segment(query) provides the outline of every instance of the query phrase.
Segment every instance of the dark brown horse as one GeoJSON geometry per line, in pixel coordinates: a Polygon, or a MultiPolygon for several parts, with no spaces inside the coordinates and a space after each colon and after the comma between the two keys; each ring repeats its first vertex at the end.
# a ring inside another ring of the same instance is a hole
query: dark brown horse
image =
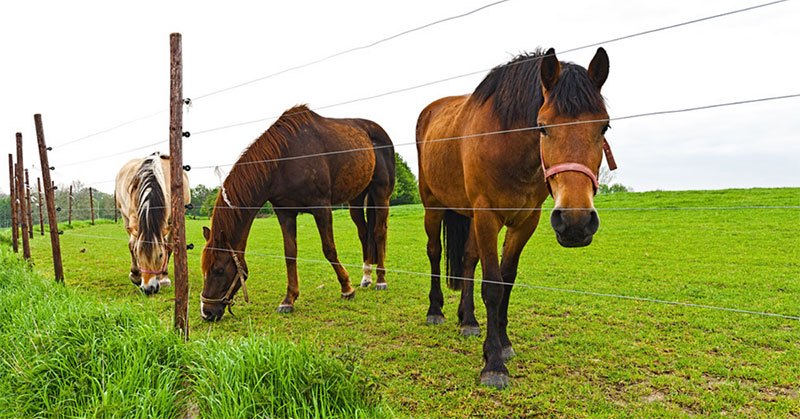
{"type": "Polygon", "coordinates": [[[297,268],[296,218],[300,212],[313,214],[320,235],[324,254],[335,270],[343,298],[352,299],[355,292],[347,272],[338,259],[332,228],[332,205],[349,203],[351,217],[356,224],[362,245],[364,268],[363,286],[370,286],[372,265],[377,265],[377,289],[386,289],[384,264],[389,200],[394,186],[395,172],[394,150],[390,138],[378,124],[364,119],[334,119],[322,117],[303,105],[288,110],[243,153],[223,183],[211,218],[211,229],[203,228],[206,243],[201,260],[204,283],[201,298],[201,314],[205,320],[219,320],[240,287],[244,287],[247,276],[247,266],[244,253],[252,223],[260,208],[268,201],[272,204],[282,230],[288,277],[287,294],[278,307],[278,312],[291,312],[299,295],[297,268]]]}
{"type": "Polygon", "coordinates": [[[524,54],[492,70],[471,95],[442,98],[428,105],[421,113],[417,127],[417,146],[419,157],[419,187],[425,208],[425,224],[432,275],[427,322],[431,324],[443,323],[443,297],[440,284],[441,234],[443,224],[448,286],[462,292],[458,313],[463,335],[480,334],[474,314],[472,279],[477,262],[481,262],[483,277],[481,293],[487,312],[487,333],[483,348],[485,364],[480,376],[481,384],[503,389],[508,383],[508,371],[504,362],[514,354],[507,332],[507,310],[521,252],[538,225],[542,204],[550,193],[554,197],[555,207],[551,214],[551,224],[561,245],[569,248],[589,245],[600,223],[593,205],[593,197],[597,189],[597,176],[606,144],[604,135],[608,127],[608,116],[600,90],[608,75],[609,64],[606,52],[600,47],[587,70],[577,65],[558,61],[554,50],[524,54]],[[500,262],[497,247],[499,233],[503,226],[507,228],[500,262]]]}

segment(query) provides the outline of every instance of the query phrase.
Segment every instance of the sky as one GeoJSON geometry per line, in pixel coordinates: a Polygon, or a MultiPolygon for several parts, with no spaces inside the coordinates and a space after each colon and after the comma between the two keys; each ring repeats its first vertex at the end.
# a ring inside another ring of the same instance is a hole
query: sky
{"type": "MultiPolygon", "coordinates": [[[[184,141],[184,163],[192,166],[189,183],[218,186],[217,165],[224,176],[246,146],[256,139],[285,109],[304,102],[324,116],[368,118],[382,124],[415,174],[417,164],[414,133],[417,115],[430,102],[444,96],[470,93],[492,67],[506,62],[522,51],[553,47],[557,52],[763,3],[751,0],[585,1],[540,2],[512,0],[354,52],[210,96],[201,96],[486,5],[493,0],[375,2],[358,0],[273,2],[253,1],[142,1],[131,3],[100,1],[32,1],[1,2],[0,55],[5,58],[0,73],[0,151],[4,169],[0,170],[0,192],[8,193],[7,153],[15,153],[15,132],[23,133],[26,166],[34,178],[41,175],[32,114],[42,113],[54,182],[65,185],[77,180],[107,193],[113,192],[113,178],[126,161],[158,151],[168,153],[169,33],[183,33],[184,97],[197,98],[184,114],[184,130],[197,133],[184,141]],[[332,105],[469,73],[477,73],[395,94],[337,106],[332,105]],[[200,132],[247,121],[260,121],[232,128],[200,132]]],[[[613,117],[800,93],[800,51],[795,44],[800,37],[800,4],[792,0],[763,8],[623,40],[602,43],[610,58],[610,75],[602,91],[613,117]]],[[[612,121],[607,136],[619,166],[612,180],[638,191],[800,186],[800,97],[710,110],[612,121]]],[[[559,59],[587,66],[597,47],[559,54],[559,59]]]]}

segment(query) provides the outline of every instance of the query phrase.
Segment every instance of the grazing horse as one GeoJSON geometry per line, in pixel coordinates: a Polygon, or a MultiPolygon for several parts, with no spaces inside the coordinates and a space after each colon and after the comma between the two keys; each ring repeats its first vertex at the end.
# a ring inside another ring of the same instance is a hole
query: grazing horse
{"type": "MultiPolygon", "coordinates": [[[[148,295],[158,292],[161,286],[171,285],[168,275],[168,264],[171,253],[170,238],[171,213],[170,208],[170,183],[169,156],[155,154],[142,158],[134,159],[125,164],[116,177],[115,190],[115,199],[129,236],[129,248],[131,256],[130,281],[148,295]]],[[[190,192],[188,178],[184,172],[184,201],[187,205],[190,201],[190,192]]]]}
{"type": "Polygon", "coordinates": [[[360,286],[366,287],[371,284],[372,264],[378,265],[376,289],[386,289],[384,264],[389,200],[395,181],[394,149],[390,138],[378,124],[364,119],[334,119],[322,117],[303,105],[288,110],[265,132],[245,150],[224,181],[217,198],[211,221],[211,228],[203,228],[206,245],[202,253],[203,290],[201,296],[201,315],[206,320],[215,321],[222,317],[226,306],[230,309],[235,294],[241,287],[247,300],[245,284],[248,272],[244,254],[250,229],[259,210],[268,200],[272,205],[282,230],[288,282],[286,295],[278,308],[278,312],[287,313],[292,311],[299,292],[297,269],[296,219],[299,213],[312,213],[318,228],[325,257],[331,263],[340,284],[342,298],[352,299],[355,292],[348,273],[338,259],[332,228],[332,205],[348,203],[362,246],[364,275],[360,286]]]}
{"type": "MultiPolygon", "coordinates": [[[[587,69],[571,63],[559,62],[553,49],[520,55],[508,63],[494,68],[470,95],[441,98],[421,111],[417,126],[417,147],[419,158],[419,187],[425,210],[425,230],[428,237],[427,250],[432,272],[427,319],[428,324],[444,323],[443,298],[440,282],[440,262],[444,235],[447,283],[450,288],[462,291],[458,312],[462,335],[480,334],[474,314],[472,279],[477,262],[481,263],[483,275],[481,294],[487,313],[487,332],[483,347],[485,365],[480,376],[481,384],[502,389],[508,384],[508,371],[504,362],[514,354],[507,332],[507,310],[521,252],[539,223],[542,204],[550,193],[556,202],[550,220],[558,242],[565,247],[588,246],[599,225],[599,219],[593,207],[593,197],[598,189],[597,176],[606,144],[604,134],[609,127],[608,116],[600,90],[608,75],[609,63],[605,49],[599,48],[587,69]],[[498,256],[498,235],[504,225],[507,229],[502,249],[502,264],[498,256]]],[[[613,169],[613,161],[608,150],[609,167],[613,169]]]]}

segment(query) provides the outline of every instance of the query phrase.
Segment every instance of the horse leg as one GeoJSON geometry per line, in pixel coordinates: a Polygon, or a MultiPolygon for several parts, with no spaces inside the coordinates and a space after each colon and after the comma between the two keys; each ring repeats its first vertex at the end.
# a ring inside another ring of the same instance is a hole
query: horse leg
{"type": "MultiPolygon", "coordinates": [[[[483,275],[481,294],[487,313],[486,336],[483,346],[483,354],[485,365],[480,375],[480,383],[484,385],[501,389],[507,386],[509,381],[508,374],[502,355],[502,347],[500,337],[500,307],[504,293],[497,249],[497,241],[499,232],[502,227],[502,221],[490,211],[475,211],[474,220],[474,227],[483,275]]],[[[486,205],[476,205],[476,207],[489,207],[486,205]]]]}
{"type": "Polygon", "coordinates": [[[441,261],[442,249],[441,232],[442,222],[445,212],[442,210],[432,210],[426,208],[424,218],[425,231],[428,239],[427,244],[427,254],[430,262],[431,274],[431,285],[429,295],[429,307],[426,320],[427,324],[440,324],[444,323],[445,318],[442,311],[443,305],[443,295],[441,287],[441,261]]]}
{"type": "Polygon", "coordinates": [[[372,236],[374,243],[374,249],[375,253],[373,262],[377,264],[377,277],[376,290],[386,290],[388,286],[385,279],[386,272],[385,267],[386,248],[389,210],[389,200],[388,197],[383,200],[374,202],[373,208],[367,211],[373,211],[374,223],[374,228],[372,236]]]}
{"type": "Polygon", "coordinates": [[[372,272],[372,262],[369,256],[370,253],[368,245],[368,229],[363,206],[366,198],[366,194],[362,194],[357,198],[349,203],[350,207],[349,211],[351,217],[357,228],[359,239],[362,245],[363,265],[363,276],[360,285],[362,287],[369,287],[372,282],[371,274],[372,272]]]}
{"type": "Polygon", "coordinates": [[[169,277],[169,261],[171,257],[172,253],[172,249],[171,242],[171,237],[166,239],[165,251],[166,263],[164,264],[164,268],[162,272],[162,278],[158,280],[161,287],[169,286],[171,285],[171,281],[169,277]]]}
{"type": "Polygon", "coordinates": [[[134,243],[129,240],[129,249],[131,257],[131,265],[130,269],[129,278],[134,285],[138,287],[142,284],[142,280],[141,273],[136,256],[134,250],[134,243]]]}
{"type": "Polygon", "coordinates": [[[287,211],[275,210],[281,227],[284,245],[285,261],[287,269],[287,292],[285,297],[279,306],[277,311],[280,313],[289,313],[293,311],[295,302],[299,295],[299,288],[297,270],[297,263],[296,220],[297,214],[287,211]]]}
{"type": "Polygon", "coordinates": [[[461,336],[478,336],[480,333],[480,327],[474,314],[474,299],[473,295],[474,285],[474,273],[479,259],[477,245],[475,237],[474,228],[471,228],[466,245],[464,260],[464,271],[462,276],[465,278],[462,285],[461,297],[458,310],[458,314],[461,336]]]}
{"type": "Polygon", "coordinates": [[[510,296],[515,282],[519,260],[523,249],[538,225],[541,211],[535,211],[522,225],[510,227],[507,232],[503,247],[501,267],[501,272],[504,284],[503,291],[503,298],[501,302],[499,315],[500,337],[502,348],[502,356],[505,361],[516,356],[507,333],[508,317],[508,308],[510,296]]]}
{"type": "Polygon", "coordinates": [[[348,273],[339,260],[334,241],[331,209],[329,208],[318,209],[313,211],[313,215],[320,235],[324,255],[331,264],[336,274],[341,287],[341,294],[343,299],[353,299],[355,294],[355,289],[352,288],[348,273]]]}

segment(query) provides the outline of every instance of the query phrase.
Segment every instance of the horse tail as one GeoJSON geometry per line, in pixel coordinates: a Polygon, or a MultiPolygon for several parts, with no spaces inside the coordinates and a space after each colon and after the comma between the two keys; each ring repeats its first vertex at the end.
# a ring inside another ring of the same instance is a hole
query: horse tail
{"type": "Polygon", "coordinates": [[[443,231],[445,249],[446,275],[447,286],[453,290],[461,290],[463,286],[463,281],[462,277],[464,269],[464,261],[466,244],[468,239],[471,223],[471,219],[467,217],[450,210],[446,210],[444,215],[443,222],[444,226],[443,231]]]}
{"type": "Polygon", "coordinates": [[[370,264],[376,263],[378,252],[377,242],[374,233],[376,221],[376,206],[374,198],[370,195],[368,195],[367,200],[366,216],[367,222],[367,259],[370,264]]]}

